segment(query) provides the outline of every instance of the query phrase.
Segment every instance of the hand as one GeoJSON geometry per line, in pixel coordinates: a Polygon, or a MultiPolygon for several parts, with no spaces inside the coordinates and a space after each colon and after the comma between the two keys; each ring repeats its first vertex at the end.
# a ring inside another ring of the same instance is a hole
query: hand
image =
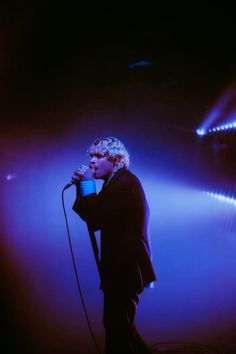
{"type": "Polygon", "coordinates": [[[77,168],[72,177],[72,180],[75,184],[78,183],[82,180],[89,180],[93,179],[94,170],[90,167],[85,165],[82,165],[78,168],[77,168]]]}

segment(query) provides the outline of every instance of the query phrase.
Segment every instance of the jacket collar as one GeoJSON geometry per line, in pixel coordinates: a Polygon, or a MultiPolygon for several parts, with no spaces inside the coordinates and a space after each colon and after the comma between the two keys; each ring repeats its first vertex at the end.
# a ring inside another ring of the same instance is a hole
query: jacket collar
{"type": "Polygon", "coordinates": [[[127,171],[127,168],[123,167],[121,168],[116,172],[114,174],[108,182],[104,182],[102,188],[102,190],[109,188],[119,177],[127,171]]]}

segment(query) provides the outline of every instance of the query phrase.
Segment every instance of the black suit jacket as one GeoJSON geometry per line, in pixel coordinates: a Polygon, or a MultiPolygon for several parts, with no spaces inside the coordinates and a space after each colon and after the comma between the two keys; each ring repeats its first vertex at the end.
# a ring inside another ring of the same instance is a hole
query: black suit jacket
{"type": "Polygon", "coordinates": [[[146,285],[156,280],[155,274],[151,260],[148,232],[149,209],[141,183],[135,175],[125,168],[121,168],[115,174],[110,181],[107,186],[103,187],[99,194],[94,193],[81,198],[78,195],[72,209],[83,219],[88,223],[93,230],[101,230],[101,286],[104,291],[109,290],[115,290],[121,287],[128,291],[136,291],[140,293],[146,285]]]}

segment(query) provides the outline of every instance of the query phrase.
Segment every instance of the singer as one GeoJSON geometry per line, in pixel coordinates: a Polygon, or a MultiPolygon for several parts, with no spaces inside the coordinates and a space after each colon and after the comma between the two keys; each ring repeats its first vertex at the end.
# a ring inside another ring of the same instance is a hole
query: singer
{"type": "Polygon", "coordinates": [[[134,322],[139,296],[146,287],[156,280],[155,274],[151,260],[150,247],[148,232],[149,209],[142,186],[138,178],[128,170],[129,162],[129,155],[123,143],[115,137],[97,138],[87,151],[90,157],[89,166],[82,165],[74,173],[72,179],[76,186],[77,194],[73,209],[94,231],[101,230],[100,258],[101,274],[101,286],[104,296],[103,321],[105,332],[105,354],[147,354],[151,352],[135,328],[134,322]],[[94,178],[104,180],[102,190],[97,195],[94,178]]]}

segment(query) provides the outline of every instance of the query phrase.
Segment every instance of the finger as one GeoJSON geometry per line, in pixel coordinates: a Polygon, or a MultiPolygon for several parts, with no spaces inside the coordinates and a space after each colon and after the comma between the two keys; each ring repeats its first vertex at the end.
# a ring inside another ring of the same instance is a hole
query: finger
{"type": "Polygon", "coordinates": [[[74,174],[72,177],[72,180],[75,180],[80,181],[81,177],[77,175],[74,174]]]}
{"type": "Polygon", "coordinates": [[[87,171],[88,167],[89,166],[83,165],[81,166],[81,170],[83,173],[87,171]]]}

